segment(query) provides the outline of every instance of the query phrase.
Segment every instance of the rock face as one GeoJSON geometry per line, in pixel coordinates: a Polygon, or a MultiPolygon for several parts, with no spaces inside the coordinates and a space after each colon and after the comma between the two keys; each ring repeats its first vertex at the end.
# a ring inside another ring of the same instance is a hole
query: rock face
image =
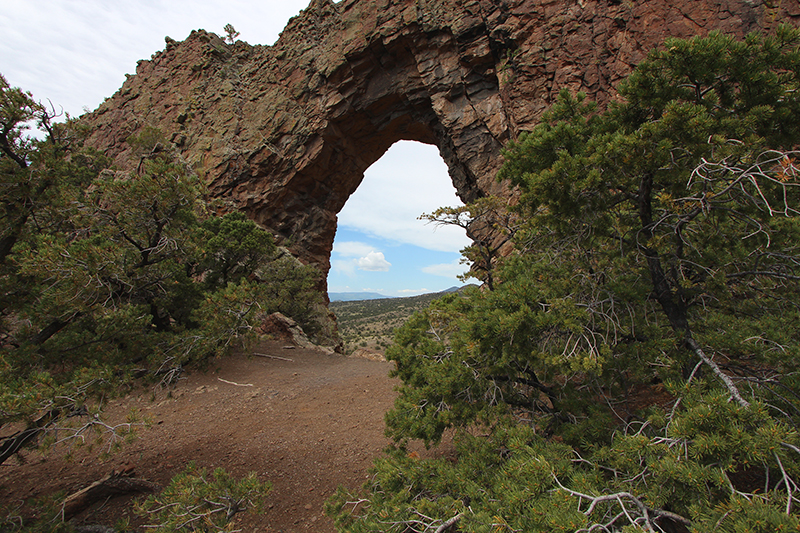
{"type": "Polygon", "coordinates": [[[503,144],[531,127],[562,88],[585,91],[600,102],[609,100],[616,83],[667,36],[688,37],[716,29],[739,36],[754,29],[768,29],[782,19],[800,25],[800,4],[793,0],[776,9],[758,0],[344,0],[313,0],[307,9],[291,20],[275,46],[251,46],[245,43],[227,44],[214,34],[195,30],[183,43],[167,38],[166,49],[139,63],[136,71],[113,97],[82,119],[94,129],[89,143],[107,152],[123,167],[134,164],[127,137],[150,125],[166,134],[207,183],[211,195],[224,201],[225,209],[239,209],[277,235],[303,262],[316,264],[327,274],[338,213],[361,182],[364,171],[398,140],[413,140],[437,146],[460,197],[466,202],[487,194],[508,192],[495,180],[503,144]]]}

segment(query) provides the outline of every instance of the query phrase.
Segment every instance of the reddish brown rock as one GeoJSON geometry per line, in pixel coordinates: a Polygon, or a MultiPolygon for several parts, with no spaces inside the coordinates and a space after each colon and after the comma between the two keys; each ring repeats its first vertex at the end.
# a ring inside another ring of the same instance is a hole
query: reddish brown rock
{"type": "Polygon", "coordinates": [[[341,342],[335,343],[334,346],[320,346],[316,343],[311,341],[302,328],[296,321],[278,312],[275,312],[265,317],[261,324],[257,329],[259,336],[269,338],[283,342],[293,343],[289,347],[296,347],[313,349],[330,354],[339,353],[343,352],[343,346],[341,342]]]}
{"type": "Polygon", "coordinates": [[[560,89],[583,90],[601,102],[609,99],[614,87],[647,52],[668,36],[687,37],[716,29],[739,36],[754,29],[767,29],[781,19],[800,24],[800,10],[794,0],[782,13],[755,0],[343,0],[313,0],[307,9],[291,20],[275,46],[227,45],[216,35],[197,30],[181,43],[168,39],[166,49],[143,61],[118,92],[84,120],[95,128],[90,143],[110,153],[123,166],[130,164],[126,137],[149,125],[165,132],[208,184],[211,195],[224,200],[229,209],[239,209],[276,234],[304,262],[317,264],[327,273],[338,213],[359,185],[364,171],[398,140],[414,140],[438,146],[460,197],[465,201],[506,190],[494,178],[501,162],[500,149],[506,141],[532,126],[560,89]]]}

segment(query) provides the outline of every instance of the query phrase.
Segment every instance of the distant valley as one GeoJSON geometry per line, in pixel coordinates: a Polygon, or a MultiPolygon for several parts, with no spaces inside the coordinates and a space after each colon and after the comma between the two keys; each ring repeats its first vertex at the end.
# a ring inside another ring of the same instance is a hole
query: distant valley
{"type": "Polygon", "coordinates": [[[433,301],[448,293],[461,290],[465,287],[453,287],[441,292],[430,293],[412,297],[394,298],[372,293],[329,293],[331,311],[336,315],[340,334],[345,344],[345,353],[349,355],[359,348],[364,348],[381,353],[390,345],[395,328],[401,326],[413,313],[423,310],[433,301]],[[357,295],[359,299],[346,300],[342,296],[357,295]]]}

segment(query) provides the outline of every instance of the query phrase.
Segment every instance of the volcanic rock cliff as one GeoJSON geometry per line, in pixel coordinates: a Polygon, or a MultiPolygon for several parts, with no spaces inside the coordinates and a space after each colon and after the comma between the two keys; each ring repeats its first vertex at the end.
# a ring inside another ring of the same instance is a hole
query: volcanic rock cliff
{"type": "Polygon", "coordinates": [[[126,139],[146,126],[156,127],[166,134],[207,183],[211,195],[224,200],[228,209],[239,209],[272,232],[304,262],[316,264],[327,274],[337,215],[363,178],[363,172],[397,140],[414,140],[438,146],[460,197],[466,202],[487,194],[508,192],[494,178],[501,163],[500,150],[504,143],[532,126],[561,89],[582,90],[602,103],[612,96],[614,85],[667,36],[687,37],[716,30],[740,36],[753,29],[767,29],[784,19],[800,25],[800,2],[783,2],[782,9],[757,0],[344,0],[315,0],[288,24],[275,46],[252,46],[242,42],[227,44],[215,34],[195,30],[183,43],[167,38],[166,49],[141,62],[118,92],[83,120],[94,129],[89,143],[109,153],[122,167],[136,164],[126,139]]]}

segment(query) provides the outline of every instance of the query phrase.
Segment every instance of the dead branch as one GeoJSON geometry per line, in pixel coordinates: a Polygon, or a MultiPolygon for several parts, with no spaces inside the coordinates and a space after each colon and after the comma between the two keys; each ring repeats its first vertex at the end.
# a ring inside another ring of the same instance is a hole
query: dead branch
{"type": "Polygon", "coordinates": [[[254,352],[253,355],[256,356],[273,359],[285,361],[293,362],[293,359],[287,358],[271,355],[259,353],[254,352]]]}
{"type": "Polygon", "coordinates": [[[687,344],[692,350],[712,371],[724,384],[728,390],[732,398],[736,400],[741,406],[746,408],[750,406],[750,403],[742,397],[738,389],[728,375],[724,374],[718,365],[706,355],[698,343],[692,337],[687,337],[686,342],[687,344]]]}
{"type": "MultiPolygon", "coordinates": [[[[606,502],[613,502],[619,505],[621,511],[611,521],[603,526],[608,527],[624,515],[632,526],[633,525],[654,533],[654,519],[661,517],[677,522],[691,528],[692,523],[689,519],[672,512],[648,507],[642,500],[630,493],[626,492],[594,496],[569,489],[562,484],[553,473],[553,478],[559,488],[582,501],[585,500],[590,502],[588,509],[581,512],[588,517],[593,513],[598,504],[606,502]],[[639,517],[635,512],[625,507],[624,500],[632,502],[639,512],[639,517]]],[[[595,526],[591,526],[587,531],[591,531],[595,526]]]]}
{"type": "Polygon", "coordinates": [[[424,533],[428,532],[435,533],[443,533],[456,525],[465,513],[461,512],[447,520],[443,521],[425,515],[416,510],[412,511],[423,520],[408,518],[410,519],[394,522],[383,522],[393,526],[402,526],[406,528],[402,531],[413,531],[419,533],[424,533]],[[436,522],[442,522],[437,527],[436,522]]]}
{"type": "Polygon", "coordinates": [[[218,377],[218,380],[222,382],[236,386],[243,387],[251,387],[254,385],[252,384],[242,384],[227,380],[218,377]]]}
{"type": "Polygon", "coordinates": [[[446,521],[439,526],[433,533],[443,533],[447,530],[455,525],[464,515],[464,513],[459,513],[446,521]]]}

